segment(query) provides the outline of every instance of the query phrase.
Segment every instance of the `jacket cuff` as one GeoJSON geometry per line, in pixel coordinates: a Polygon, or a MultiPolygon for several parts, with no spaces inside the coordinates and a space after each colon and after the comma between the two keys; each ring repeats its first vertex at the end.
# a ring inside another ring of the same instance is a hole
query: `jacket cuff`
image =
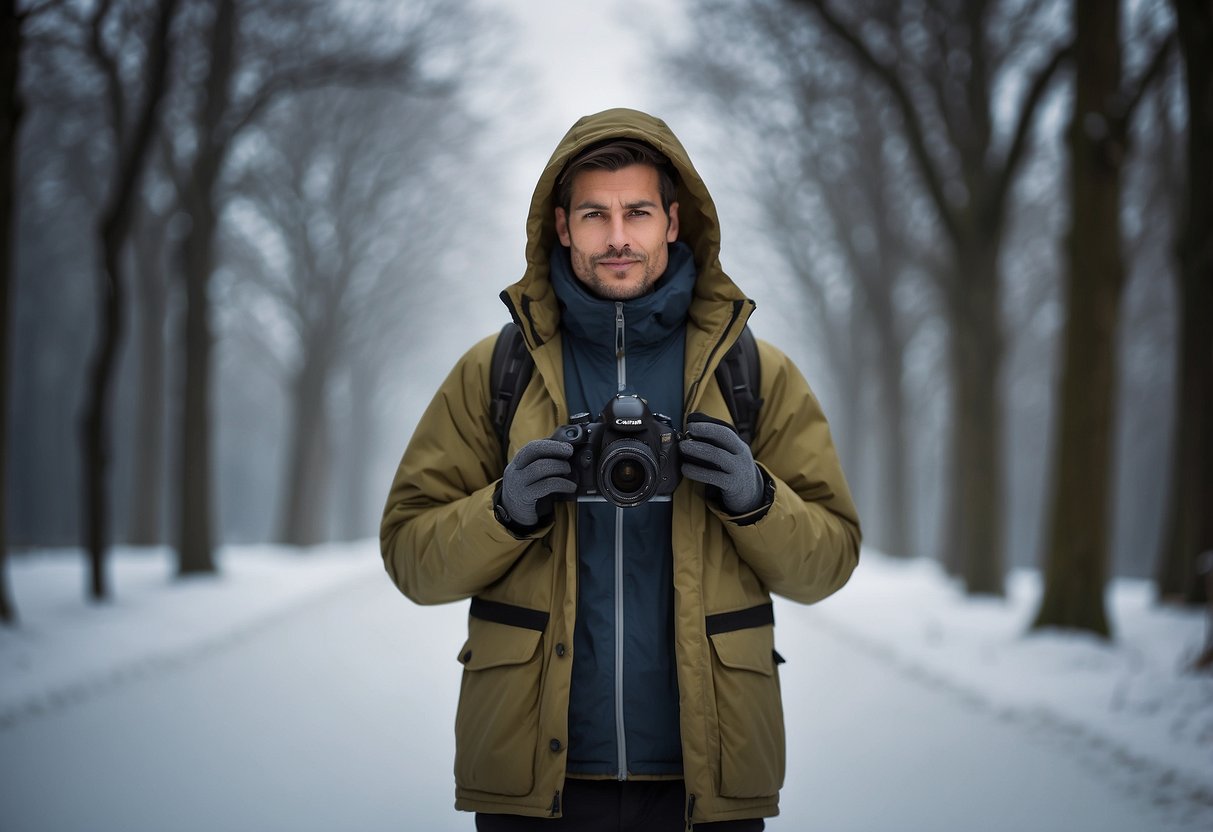
{"type": "Polygon", "coordinates": [[[494,516],[501,525],[517,540],[526,540],[541,536],[549,530],[554,521],[554,513],[544,517],[539,517],[537,524],[530,526],[519,523],[512,518],[501,500],[502,483],[499,481],[494,491],[492,502],[492,508],[494,516]]]}
{"type": "Polygon", "coordinates": [[[755,524],[764,518],[773,504],[776,490],[774,480],[762,465],[756,465],[763,481],[762,500],[757,508],[739,515],[733,515],[726,512],[719,500],[719,494],[714,495],[713,506],[714,512],[723,519],[736,525],[743,526],[755,524]]]}

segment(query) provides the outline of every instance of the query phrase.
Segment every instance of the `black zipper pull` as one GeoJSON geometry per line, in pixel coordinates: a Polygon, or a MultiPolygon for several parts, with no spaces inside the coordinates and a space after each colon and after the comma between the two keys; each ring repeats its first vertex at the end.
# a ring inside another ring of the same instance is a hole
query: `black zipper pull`
{"type": "Polygon", "coordinates": [[[550,817],[556,817],[560,812],[560,792],[558,789],[554,795],[553,801],[550,810],[550,817]]]}
{"type": "Polygon", "coordinates": [[[687,801],[686,818],[686,832],[692,832],[694,824],[693,815],[696,799],[695,794],[690,794],[687,801]]]}

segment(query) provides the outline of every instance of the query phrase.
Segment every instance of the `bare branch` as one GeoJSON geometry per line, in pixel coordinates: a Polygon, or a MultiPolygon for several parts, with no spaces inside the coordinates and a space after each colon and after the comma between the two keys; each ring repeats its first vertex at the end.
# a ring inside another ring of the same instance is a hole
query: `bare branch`
{"type": "MultiPolygon", "coordinates": [[[[243,112],[236,116],[219,142],[228,141],[251,123],[272,103],[281,95],[326,86],[341,86],[364,87],[375,82],[402,81],[413,71],[417,58],[415,47],[411,47],[386,59],[352,59],[347,55],[332,56],[271,76],[251,97],[243,112]]],[[[442,95],[449,91],[445,85],[434,84],[430,89],[412,90],[421,94],[442,95]]]]}
{"type": "Polygon", "coordinates": [[[992,213],[1001,216],[1009,190],[1018,172],[1018,168],[1028,143],[1028,138],[1037,110],[1054,77],[1063,65],[1074,55],[1074,44],[1070,41],[1058,48],[1036,74],[1021,107],[1010,145],[1000,167],[996,173],[996,180],[988,207],[992,213]]]}
{"type": "Polygon", "coordinates": [[[1162,73],[1172,53],[1177,46],[1177,35],[1172,31],[1167,34],[1157,46],[1151,60],[1139,78],[1122,86],[1121,98],[1124,102],[1122,117],[1122,127],[1126,127],[1149,88],[1162,73]]]}
{"type": "MultiPolygon", "coordinates": [[[[169,40],[171,26],[178,0],[160,0],[153,30],[150,35],[149,48],[145,71],[149,81],[138,118],[132,127],[129,144],[118,143],[118,163],[115,193],[110,196],[111,203],[105,214],[106,231],[119,239],[123,238],[133,218],[129,205],[136,195],[135,185],[146,162],[147,152],[155,133],[159,104],[168,82],[169,40]]],[[[103,5],[108,5],[108,0],[103,0],[103,5]]]]}
{"type": "Polygon", "coordinates": [[[106,49],[103,41],[102,30],[112,7],[112,0],[100,0],[90,21],[89,54],[98,66],[106,82],[107,102],[116,147],[121,147],[125,126],[125,95],[116,62],[106,49]]]}
{"type": "Polygon", "coordinates": [[[872,74],[879,80],[892,96],[905,124],[906,135],[911,151],[917,162],[921,174],[949,237],[954,241],[959,241],[963,234],[956,212],[947,196],[938,166],[928,149],[923,126],[918,112],[898,70],[877,58],[861,37],[828,8],[825,0],[796,0],[802,4],[812,7],[827,27],[872,74]]]}
{"type": "Polygon", "coordinates": [[[34,3],[28,8],[18,13],[16,16],[19,26],[33,20],[55,9],[63,4],[65,0],[45,0],[41,3],[34,3]]]}

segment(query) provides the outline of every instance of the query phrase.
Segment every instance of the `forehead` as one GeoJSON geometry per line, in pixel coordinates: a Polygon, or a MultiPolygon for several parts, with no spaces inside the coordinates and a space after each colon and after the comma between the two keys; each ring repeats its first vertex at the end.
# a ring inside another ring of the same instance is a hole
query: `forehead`
{"type": "Polygon", "coordinates": [[[633,201],[639,199],[647,199],[660,204],[660,189],[658,173],[655,166],[637,163],[614,171],[593,168],[580,171],[573,178],[571,192],[573,207],[588,198],[598,202],[611,197],[633,201]]]}

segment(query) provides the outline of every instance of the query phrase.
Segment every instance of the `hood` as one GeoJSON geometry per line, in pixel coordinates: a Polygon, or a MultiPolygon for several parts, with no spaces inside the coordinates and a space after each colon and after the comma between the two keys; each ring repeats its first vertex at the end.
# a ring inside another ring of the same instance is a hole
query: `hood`
{"type": "Polygon", "coordinates": [[[679,204],[680,240],[690,248],[698,275],[691,311],[692,322],[710,313],[706,306],[725,304],[731,309],[741,304],[752,308],[752,304],[719,266],[720,236],[718,217],[712,198],[679,140],[662,120],[635,110],[616,108],[581,118],[562,139],[544,169],[535,189],[527,221],[526,268],[523,278],[503,291],[502,297],[526,335],[532,350],[550,339],[559,327],[559,308],[549,279],[550,253],[560,244],[555,231],[556,182],[567,162],[587,146],[612,138],[631,138],[646,142],[667,156],[679,175],[676,200],[679,204]]]}

